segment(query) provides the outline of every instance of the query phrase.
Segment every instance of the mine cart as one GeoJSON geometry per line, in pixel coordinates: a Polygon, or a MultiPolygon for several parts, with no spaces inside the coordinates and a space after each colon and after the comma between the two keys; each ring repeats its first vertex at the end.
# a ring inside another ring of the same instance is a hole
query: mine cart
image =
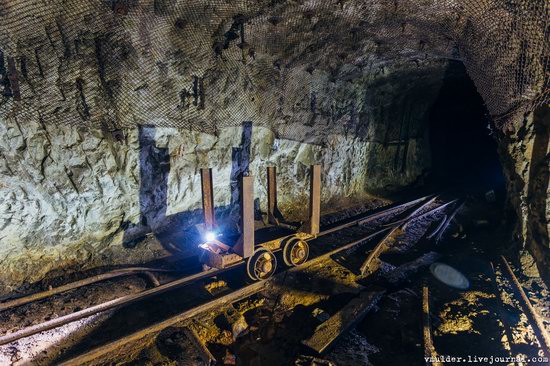
{"type": "Polygon", "coordinates": [[[305,262],[309,255],[309,246],[307,241],[317,237],[319,232],[320,210],[320,188],[321,174],[320,165],[312,165],[310,179],[309,214],[308,220],[302,225],[287,223],[278,208],[277,201],[276,167],[267,167],[267,177],[268,197],[267,214],[265,220],[255,221],[254,212],[254,189],[252,176],[245,176],[241,177],[240,198],[240,234],[233,237],[219,233],[214,213],[214,201],[211,169],[201,169],[201,179],[204,219],[202,227],[204,242],[199,246],[202,250],[201,257],[202,263],[210,267],[222,269],[230,267],[246,260],[246,267],[249,277],[255,280],[263,280],[269,278],[276,271],[277,261],[274,252],[281,250],[284,262],[287,266],[296,266],[305,262]]]}

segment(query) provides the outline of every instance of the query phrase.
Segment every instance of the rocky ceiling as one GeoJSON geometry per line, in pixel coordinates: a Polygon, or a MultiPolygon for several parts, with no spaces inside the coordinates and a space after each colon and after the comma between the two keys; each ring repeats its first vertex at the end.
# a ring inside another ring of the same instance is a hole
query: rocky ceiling
{"type": "Polygon", "coordinates": [[[0,65],[4,85],[3,113],[38,118],[46,124],[102,125],[110,131],[139,124],[180,127],[212,133],[222,128],[254,118],[254,124],[267,126],[282,137],[307,141],[317,128],[334,133],[342,130],[338,101],[359,110],[365,107],[364,86],[397,70],[415,70],[433,66],[434,60],[462,59],[496,121],[504,126],[514,112],[524,113],[548,101],[548,51],[543,44],[548,31],[548,3],[544,1],[519,0],[507,1],[498,0],[468,1],[436,0],[403,1],[393,0],[226,1],[130,0],[61,0],[51,1],[15,0],[0,2],[0,42],[4,63],[0,65]],[[315,119],[304,124],[302,109],[314,111],[315,119]],[[291,112],[281,96],[295,94],[291,112]]]}

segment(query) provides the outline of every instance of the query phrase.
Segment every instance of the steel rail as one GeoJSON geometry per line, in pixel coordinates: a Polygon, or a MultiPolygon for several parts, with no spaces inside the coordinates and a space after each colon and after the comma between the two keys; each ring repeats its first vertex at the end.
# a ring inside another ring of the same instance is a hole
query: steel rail
{"type": "Polygon", "coordinates": [[[445,222],[441,228],[437,233],[435,237],[435,243],[439,243],[443,237],[443,236],[456,215],[464,205],[466,201],[464,201],[458,205],[453,211],[446,219],[445,222]]]}
{"type": "Polygon", "coordinates": [[[515,275],[506,258],[501,255],[501,260],[505,270],[512,281],[511,282],[519,295],[519,299],[526,314],[529,319],[534,332],[546,357],[550,357],[550,337],[542,321],[536,311],[533,307],[521,284],[515,275]]]}
{"type": "Polygon", "coordinates": [[[389,231],[386,235],[373,249],[362,264],[360,270],[361,275],[365,275],[366,273],[371,271],[371,264],[384,252],[388,249],[387,242],[398,230],[406,228],[407,224],[414,219],[427,216],[429,214],[433,214],[435,210],[440,210],[449,204],[445,204],[437,207],[417,217],[415,215],[434,202],[438,197],[434,196],[423,203],[403,219],[396,221],[393,226],[388,226],[389,231]]]}
{"type": "MultiPolygon", "coordinates": [[[[302,270],[317,264],[334,255],[348,250],[375,237],[393,229],[392,227],[386,227],[347,244],[320,255],[310,260],[299,266],[289,268],[285,271],[279,272],[270,278],[263,281],[253,283],[240,289],[178,314],[158,323],[154,324],[111,342],[100,346],[85,353],[65,361],[59,364],[61,366],[79,366],[87,364],[116,350],[124,346],[150,336],[178,323],[182,322],[202,313],[231,303],[253,295],[265,289],[268,284],[282,278],[287,273],[302,270]]],[[[415,220],[433,213],[446,207],[454,201],[431,210],[417,217],[412,215],[421,211],[418,209],[408,216],[409,220],[415,220]]],[[[434,201],[430,201],[421,206],[424,207],[434,201]]],[[[419,200],[415,200],[415,203],[421,201],[425,198],[419,200]]]]}
{"type": "MultiPolygon", "coordinates": [[[[0,312],[4,311],[33,302],[45,299],[58,294],[99,282],[114,278],[138,274],[142,274],[148,277],[156,288],[161,285],[149,276],[148,272],[158,273],[161,272],[179,272],[179,270],[169,270],[153,268],[137,267],[130,267],[115,270],[73,282],[48,290],[32,294],[28,294],[13,300],[8,300],[0,303],[0,312]]],[[[323,236],[342,229],[356,225],[361,225],[410,206],[432,196],[426,196],[381,211],[349,222],[329,229],[319,233],[318,236],[323,236]]]]}
{"type": "Polygon", "coordinates": [[[299,266],[292,267],[273,276],[263,281],[256,282],[225,295],[171,317],[165,320],[142,329],[114,341],[98,347],[90,351],[71,359],[60,363],[59,366],[79,365],[83,365],[116,350],[121,347],[130,343],[138,341],[154,333],[159,333],[164,329],[191,318],[201,313],[217,308],[253,295],[261,291],[271,283],[284,278],[285,273],[299,271],[317,264],[326,259],[334,255],[352,248],[381,234],[390,228],[384,228],[347,244],[320,255],[310,260],[299,266]]]}
{"type": "MultiPolygon", "coordinates": [[[[244,260],[222,269],[213,269],[188,276],[133,294],[128,295],[112,300],[69,314],[7,334],[0,336],[0,345],[8,344],[22,338],[27,337],[45,331],[50,330],[69,323],[94,315],[98,313],[128,305],[179,287],[187,285],[206,278],[215,276],[245,264],[244,260]]],[[[386,228],[366,237],[339,248],[337,248],[336,253],[340,249],[344,250],[366,240],[374,235],[387,231],[390,228],[386,228]]],[[[409,206],[413,204],[426,199],[426,197],[419,199],[391,208],[391,213],[398,207],[409,206]]],[[[371,220],[367,217],[353,221],[360,221],[371,220]]],[[[375,216],[380,217],[381,212],[369,216],[375,216]]],[[[332,255],[335,251],[328,251],[328,255],[332,255]]],[[[302,266],[315,260],[306,261],[302,266]]],[[[431,196],[430,202],[436,198],[431,196]]],[[[426,206],[426,202],[421,206],[426,206]]],[[[419,211],[415,210],[413,214],[419,211]]],[[[320,255],[324,258],[326,255],[320,255]]],[[[324,232],[323,235],[328,235],[324,232]]]]}
{"type": "MultiPolygon", "coordinates": [[[[9,300],[4,302],[0,302],[0,312],[32,302],[41,300],[55,295],[95,283],[115,278],[138,274],[142,274],[148,276],[147,274],[152,272],[156,273],[163,272],[178,272],[177,270],[173,270],[139,267],[132,267],[108,272],[83,279],[44,291],[24,296],[13,300],[9,300]]],[[[149,279],[155,286],[159,286],[150,279],[149,279]]]]}
{"type": "Polygon", "coordinates": [[[367,223],[396,212],[400,210],[416,204],[425,200],[430,199],[436,195],[428,195],[396,206],[388,208],[376,213],[371,214],[365,217],[359,218],[343,224],[321,231],[318,235],[319,236],[327,235],[336,231],[346,228],[358,225],[363,225],[367,223]]]}
{"type": "Polygon", "coordinates": [[[231,269],[241,266],[244,262],[240,262],[223,269],[212,269],[178,279],[150,289],[133,294],[127,295],[66,315],[7,334],[0,337],[0,346],[31,335],[45,331],[94,315],[98,313],[128,305],[179,287],[190,284],[199,280],[217,275],[225,272],[231,269]]]}

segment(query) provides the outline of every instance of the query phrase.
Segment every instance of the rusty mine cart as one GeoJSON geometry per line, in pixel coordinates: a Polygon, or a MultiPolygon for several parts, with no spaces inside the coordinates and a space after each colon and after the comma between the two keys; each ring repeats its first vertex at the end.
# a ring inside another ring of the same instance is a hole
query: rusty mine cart
{"type": "Polygon", "coordinates": [[[309,254],[309,246],[307,241],[316,238],[319,232],[320,212],[320,197],[321,169],[320,165],[311,165],[310,182],[309,217],[303,225],[293,225],[285,222],[283,216],[279,210],[277,204],[276,167],[267,167],[268,206],[266,220],[255,222],[254,215],[254,189],[252,176],[243,176],[241,181],[240,208],[240,234],[234,238],[224,237],[220,239],[216,232],[217,226],[214,213],[214,206],[212,176],[212,169],[201,169],[201,180],[204,220],[202,229],[206,241],[198,246],[202,249],[201,262],[207,266],[220,269],[230,267],[246,260],[247,275],[254,280],[264,280],[273,275],[277,266],[277,260],[274,253],[282,249],[284,262],[288,266],[297,266],[307,261],[309,254]]]}

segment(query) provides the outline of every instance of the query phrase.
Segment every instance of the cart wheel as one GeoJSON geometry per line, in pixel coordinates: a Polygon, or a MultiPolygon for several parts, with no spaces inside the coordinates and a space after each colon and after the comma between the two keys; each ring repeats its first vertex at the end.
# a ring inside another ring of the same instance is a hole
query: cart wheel
{"type": "Polygon", "coordinates": [[[309,254],[309,246],[307,242],[298,238],[290,238],[285,245],[283,251],[283,257],[284,261],[287,266],[297,266],[307,261],[309,254]]]}
{"type": "Polygon", "coordinates": [[[258,248],[253,254],[247,261],[247,273],[250,278],[254,280],[263,280],[267,279],[272,276],[275,271],[277,266],[277,262],[276,258],[273,253],[269,250],[264,248],[258,248]]]}

